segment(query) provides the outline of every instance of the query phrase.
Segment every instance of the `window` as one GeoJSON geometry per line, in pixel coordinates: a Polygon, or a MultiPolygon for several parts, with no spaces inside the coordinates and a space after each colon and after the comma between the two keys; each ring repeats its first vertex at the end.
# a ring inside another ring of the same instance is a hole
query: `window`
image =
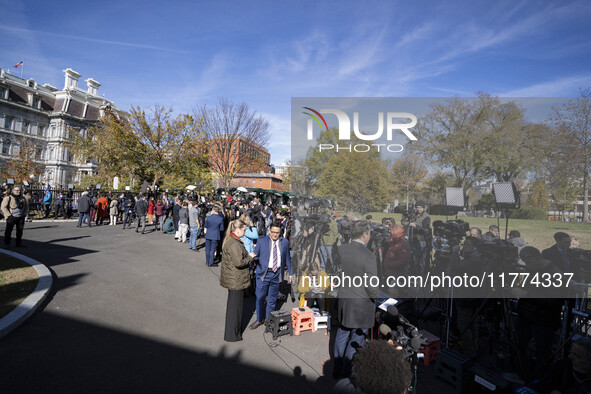
{"type": "Polygon", "coordinates": [[[13,121],[14,119],[11,117],[5,116],[4,123],[4,128],[10,130],[12,129],[13,121]]]}
{"type": "Polygon", "coordinates": [[[43,153],[43,149],[41,148],[37,148],[36,151],[36,159],[42,159],[43,153]]]}
{"type": "Polygon", "coordinates": [[[0,99],[5,99],[6,95],[6,88],[1,86],[0,87],[0,99]]]}
{"type": "Polygon", "coordinates": [[[32,107],[38,109],[39,107],[39,98],[35,97],[33,97],[32,103],[32,107]]]}
{"type": "Polygon", "coordinates": [[[40,136],[44,136],[45,130],[45,126],[40,124],[39,124],[37,128],[37,135],[40,136]]]}
{"type": "Polygon", "coordinates": [[[23,133],[30,133],[30,123],[26,121],[23,121],[22,125],[21,130],[23,133]]]}
{"type": "Polygon", "coordinates": [[[9,140],[5,139],[3,142],[2,149],[2,154],[5,155],[10,155],[10,147],[11,143],[9,140]]]}

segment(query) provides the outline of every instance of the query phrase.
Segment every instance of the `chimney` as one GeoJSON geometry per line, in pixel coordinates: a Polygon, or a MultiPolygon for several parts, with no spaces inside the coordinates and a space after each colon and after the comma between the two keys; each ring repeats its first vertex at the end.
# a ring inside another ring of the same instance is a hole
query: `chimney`
{"type": "Polygon", "coordinates": [[[64,90],[71,88],[77,88],[78,79],[82,76],[81,75],[75,71],[70,68],[66,68],[68,69],[62,71],[65,73],[65,83],[64,90]]]}
{"type": "Polygon", "coordinates": [[[101,85],[99,82],[91,78],[88,79],[84,81],[87,83],[87,93],[96,96],[98,95],[98,89],[101,85]]]}

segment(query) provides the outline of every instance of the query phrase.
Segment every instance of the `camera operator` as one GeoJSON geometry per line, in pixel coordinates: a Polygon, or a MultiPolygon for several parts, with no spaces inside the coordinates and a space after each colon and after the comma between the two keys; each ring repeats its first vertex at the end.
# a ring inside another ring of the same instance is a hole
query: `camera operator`
{"type": "MultiPolygon", "coordinates": [[[[350,282],[343,281],[338,293],[338,314],[339,326],[336,336],[334,348],[335,361],[333,373],[334,378],[346,377],[350,375],[352,358],[358,348],[364,345],[368,330],[374,326],[375,320],[375,299],[378,295],[379,289],[366,284],[362,287],[356,287],[350,282]]],[[[354,221],[351,226],[351,235],[353,240],[350,244],[341,245],[338,249],[339,260],[342,267],[343,275],[350,278],[359,277],[378,277],[376,256],[370,251],[366,247],[370,239],[370,231],[369,224],[364,221],[354,221]]]]}
{"type": "Polygon", "coordinates": [[[341,243],[345,244],[349,243],[351,239],[350,226],[351,223],[349,219],[348,215],[344,215],[343,217],[337,220],[337,230],[341,237],[341,243]]]}
{"type": "Polygon", "coordinates": [[[498,226],[494,225],[490,225],[492,226],[489,226],[489,231],[483,235],[482,234],[482,239],[489,242],[492,241],[498,240],[500,239],[499,234],[499,230],[498,226]]]}
{"type": "Polygon", "coordinates": [[[376,225],[375,221],[374,223],[372,215],[367,215],[366,218],[366,220],[371,230],[372,229],[376,226],[376,225]]]}
{"type": "MultiPolygon", "coordinates": [[[[521,360],[523,365],[522,375],[525,379],[532,377],[533,370],[530,366],[526,357],[529,341],[533,338],[535,346],[536,368],[537,372],[548,363],[552,354],[552,347],[555,331],[561,326],[561,311],[564,300],[559,298],[530,298],[520,297],[517,306],[517,321],[516,328],[518,340],[519,352],[525,358],[521,360]]],[[[527,271],[531,273],[556,273],[560,270],[548,260],[544,259],[539,250],[530,246],[523,248],[520,254],[521,259],[525,262],[527,271]]],[[[551,288],[543,289],[547,295],[551,288]]]]}
{"type": "Polygon", "coordinates": [[[386,393],[401,394],[405,392],[409,386],[410,382],[411,370],[410,365],[404,358],[403,353],[398,347],[394,346],[383,340],[373,340],[364,345],[355,355],[352,364],[352,371],[351,378],[346,378],[339,380],[333,389],[333,393],[354,393],[377,394],[386,393]]]}
{"type": "Polygon", "coordinates": [[[413,254],[420,267],[425,267],[427,263],[425,258],[431,253],[431,244],[432,240],[431,229],[431,219],[425,208],[425,204],[422,200],[418,200],[415,205],[416,213],[416,217],[412,218],[409,227],[409,240],[413,254]]]}

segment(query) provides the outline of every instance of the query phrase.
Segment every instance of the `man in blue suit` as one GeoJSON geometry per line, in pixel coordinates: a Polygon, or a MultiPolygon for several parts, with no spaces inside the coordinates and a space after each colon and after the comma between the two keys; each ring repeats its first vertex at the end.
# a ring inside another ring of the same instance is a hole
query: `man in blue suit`
{"type": "Polygon", "coordinates": [[[217,245],[221,238],[221,234],[224,230],[224,222],[223,218],[219,214],[219,207],[215,206],[212,209],[212,213],[207,217],[205,221],[204,226],[206,230],[205,237],[205,249],[206,261],[207,265],[213,267],[218,266],[214,262],[214,253],[216,249],[217,245]]]}
{"type": "Polygon", "coordinates": [[[280,284],[283,280],[284,271],[287,266],[289,275],[288,279],[291,283],[292,277],[292,272],[290,256],[289,243],[287,239],[281,237],[281,223],[276,221],[271,224],[269,235],[259,239],[254,250],[256,264],[255,268],[256,282],[256,301],[257,321],[250,325],[250,329],[256,329],[264,323],[266,317],[275,309],[279,287],[280,284]],[[266,311],[264,304],[266,298],[267,302],[266,311]]]}

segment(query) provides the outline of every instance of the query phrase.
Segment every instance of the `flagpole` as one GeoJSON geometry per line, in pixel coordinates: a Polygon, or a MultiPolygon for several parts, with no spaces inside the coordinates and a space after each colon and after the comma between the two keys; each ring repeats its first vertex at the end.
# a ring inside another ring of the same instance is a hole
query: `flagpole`
{"type": "Polygon", "coordinates": [[[22,62],[21,75],[21,79],[23,79],[24,65],[24,58],[22,62]]]}

